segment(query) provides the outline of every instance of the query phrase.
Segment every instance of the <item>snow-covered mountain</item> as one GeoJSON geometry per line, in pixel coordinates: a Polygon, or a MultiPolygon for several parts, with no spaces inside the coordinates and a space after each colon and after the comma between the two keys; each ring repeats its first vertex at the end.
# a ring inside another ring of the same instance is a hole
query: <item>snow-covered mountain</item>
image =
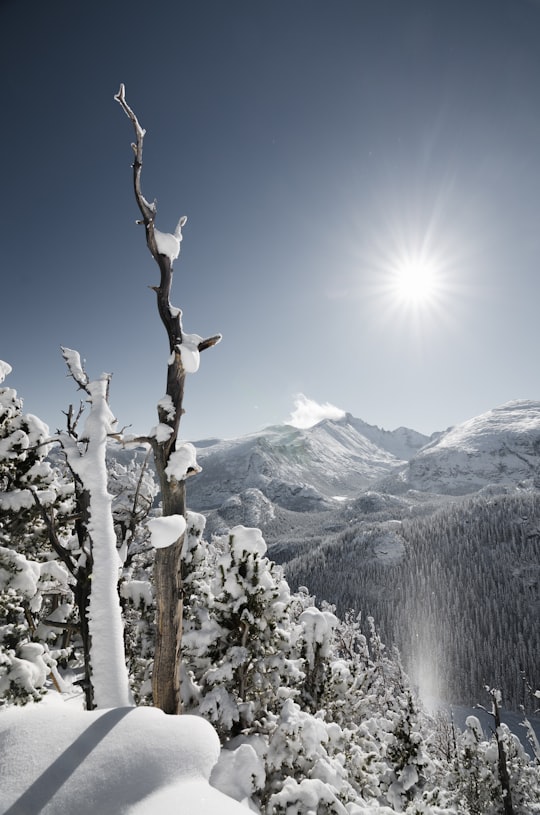
{"type": "Polygon", "coordinates": [[[404,494],[412,491],[450,496],[470,494],[490,485],[502,486],[534,481],[540,464],[540,401],[512,401],[430,438],[407,428],[387,431],[368,424],[348,414],[340,420],[325,419],[309,429],[298,429],[288,425],[276,426],[233,440],[209,440],[196,442],[198,460],[204,471],[189,483],[189,504],[195,509],[204,511],[223,507],[232,522],[242,522],[241,518],[234,518],[234,506],[244,513],[246,501],[262,515],[263,521],[272,520],[272,505],[298,512],[335,509],[337,501],[356,498],[368,489],[377,489],[379,493],[404,494]]]}
{"type": "Polygon", "coordinates": [[[367,423],[354,417],[350,414],[346,414],[345,418],[339,421],[348,423],[357,431],[378,447],[390,453],[400,460],[409,460],[424,446],[439,434],[434,434],[430,437],[409,428],[402,427],[389,431],[367,423]]]}
{"type": "Polygon", "coordinates": [[[196,442],[198,463],[202,466],[202,473],[189,484],[190,505],[199,510],[217,508],[233,496],[255,488],[278,506],[297,511],[329,508],[339,498],[355,496],[372,482],[404,467],[407,457],[429,438],[404,429],[392,433],[374,428],[349,415],[337,421],[327,419],[308,429],[300,429],[287,425],[269,427],[263,431],[232,440],[209,440],[196,442]]]}
{"type": "Polygon", "coordinates": [[[449,495],[461,495],[475,492],[489,485],[511,485],[525,481],[530,482],[536,478],[540,468],[540,401],[512,401],[465,422],[441,434],[433,441],[422,448],[410,461],[408,465],[399,475],[399,480],[409,488],[449,495]]]}

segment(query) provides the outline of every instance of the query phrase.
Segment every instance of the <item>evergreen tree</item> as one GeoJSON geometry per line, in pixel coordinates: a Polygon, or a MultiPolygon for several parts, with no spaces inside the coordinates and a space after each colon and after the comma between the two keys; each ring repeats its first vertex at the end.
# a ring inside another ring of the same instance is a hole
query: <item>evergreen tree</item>
{"type": "Polygon", "coordinates": [[[540,812],[540,776],[538,765],[529,758],[519,740],[499,718],[497,712],[500,701],[499,692],[491,690],[490,694],[492,699],[493,727],[490,735],[485,735],[478,718],[472,715],[467,718],[465,731],[458,736],[456,758],[453,771],[448,778],[453,801],[459,810],[472,815],[530,815],[540,812]]]}
{"type": "MultiPolygon", "coordinates": [[[[48,544],[47,525],[42,517],[70,511],[72,507],[69,485],[45,458],[50,450],[48,427],[36,417],[23,412],[23,404],[15,390],[1,386],[0,391],[0,706],[13,701],[20,704],[41,697],[47,675],[56,663],[49,650],[49,645],[58,652],[58,632],[54,624],[70,615],[68,571],[53,559],[55,555],[48,544]]],[[[0,361],[0,384],[12,369],[7,363],[0,361]]]]}
{"type": "MultiPolygon", "coordinates": [[[[259,530],[239,526],[232,529],[227,541],[220,542],[211,559],[205,559],[185,580],[189,592],[184,637],[184,655],[199,696],[198,711],[209,718],[223,737],[230,737],[250,730],[274,709],[281,687],[292,689],[301,677],[292,652],[294,637],[290,615],[290,592],[279,568],[265,557],[266,546],[259,530]]],[[[196,548],[188,544],[190,561],[197,557],[196,548]]]]}

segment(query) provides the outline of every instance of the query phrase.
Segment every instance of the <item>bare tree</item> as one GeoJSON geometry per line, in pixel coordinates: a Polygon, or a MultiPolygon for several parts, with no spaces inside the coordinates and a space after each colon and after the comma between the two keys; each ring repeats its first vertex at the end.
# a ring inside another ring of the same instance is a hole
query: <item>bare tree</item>
{"type": "MultiPolygon", "coordinates": [[[[159,434],[146,439],[152,446],[161,491],[163,516],[186,515],[185,479],[199,470],[194,463],[185,473],[180,473],[173,464],[177,444],[179,425],[183,410],[183,400],[187,353],[191,357],[221,341],[220,335],[204,339],[195,335],[184,335],[181,310],[170,305],[170,295],[174,260],[178,257],[185,217],[180,218],[174,234],[165,234],[154,228],[157,209],[156,201],[150,204],[142,194],[141,183],[144,131],[125,98],[125,89],[123,83],[115,97],[133,124],[136,140],[131,146],[134,152],[133,173],[134,193],[142,218],[138,223],[144,225],[147,246],[160,271],[160,284],[151,288],[156,292],[159,315],[167,333],[170,354],[167,371],[166,398],[158,403],[159,434]]],[[[182,587],[181,556],[183,535],[174,545],[156,550],[154,569],[154,583],[157,609],[155,655],[152,684],[154,705],[171,714],[181,713],[180,683],[180,655],[182,631],[182,587]]]]}

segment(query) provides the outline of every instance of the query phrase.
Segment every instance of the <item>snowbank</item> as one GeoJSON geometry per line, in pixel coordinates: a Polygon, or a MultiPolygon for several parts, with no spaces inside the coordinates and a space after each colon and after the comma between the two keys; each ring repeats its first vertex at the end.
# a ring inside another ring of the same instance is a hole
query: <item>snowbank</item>
{"type": "Polygon", "coordinates": [[[201,718],[193,716],[168,716],[153,707],[118,708],[88,712],[75,709],[68,703],[29,705],[24,708],[12,708],[0,714],[0,815],[57,815],[61,812],[82,815],[174,815],[207,815],[216,811],[223,815],[242,815],[247,809],[210,786],[208,780],[219,755],[219,740],[212,726],[201,718]]]}

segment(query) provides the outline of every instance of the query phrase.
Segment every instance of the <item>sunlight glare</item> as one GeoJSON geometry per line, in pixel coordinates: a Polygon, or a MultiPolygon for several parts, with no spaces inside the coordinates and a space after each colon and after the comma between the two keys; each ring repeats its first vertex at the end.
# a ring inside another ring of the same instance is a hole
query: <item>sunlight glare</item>
{"type": "Polygon", "coordinates": [[[411,303],[427,303],[437,292],[437,280],[436,271],[432,263],[421,259],[412,259],[404,262],[397,266],[392,276],[391,287],[395,296],[401,301],[411,303]]]}

